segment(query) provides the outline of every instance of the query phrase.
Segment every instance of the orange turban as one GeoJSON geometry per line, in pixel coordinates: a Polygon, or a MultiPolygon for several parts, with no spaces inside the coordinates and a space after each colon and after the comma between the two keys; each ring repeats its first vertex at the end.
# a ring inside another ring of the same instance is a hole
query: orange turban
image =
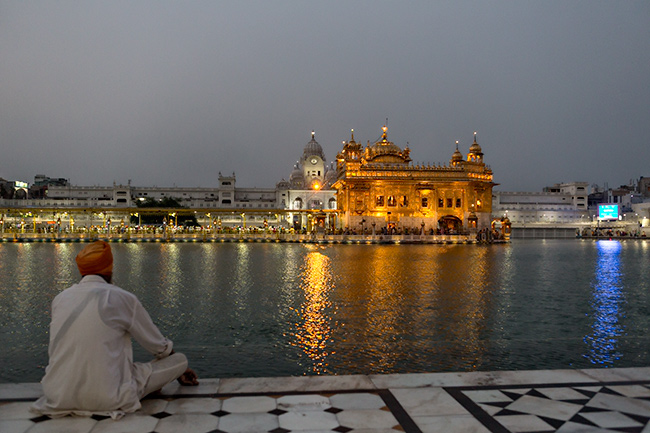
{"type": "Polygon", "coordinates": [[[102,275],[108,275],[112,274],[113,264],[113,258],[110,246],[106,241],[96,241],[85,247],[76,257],[76,262],[82,276],[95,274],[102,275]]]}

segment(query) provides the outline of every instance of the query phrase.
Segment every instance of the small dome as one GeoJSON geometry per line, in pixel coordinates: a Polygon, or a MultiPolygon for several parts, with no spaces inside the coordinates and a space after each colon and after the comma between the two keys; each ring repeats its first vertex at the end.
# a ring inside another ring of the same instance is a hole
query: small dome
{"type": "Polygon", "coordinates": [[[305,147],[303,153],[303,161],[307,160],[311,156],[319,156],[325,162],[325,157],[321,145],[314,138],[316,132],[312,131],[312,137],[305,147]]]}
{"type": "Polygon", "coordinates": [[[458,146],[458,142],[456,142],[456,148],[452,156],[452,162],[462,161],[463,160],[463,156],[461,152],[459,151],[458,146]]]}
{"type": "Polygon", "coordinates": [[[335,169],[330,168],[326,171],[325,178],[325,183],[327,186],[331,186],[337,179],[337,174],[335,169]]]}
{"type": "Polygon", "coordinates": [[[297,179],[301,179],[300,180],[304,179],[304,175],[298,164],[296,164],[290,176],[290,180],[292,181],[297,179]]]}
{"type": "Polygon", "coordinates": [[[471,145],[469,149],[470,153],[478,154],[482,154],[482,149],[478,143],[477,142],[476,133],[474,133],[474,141],[472,145],[471,145]]]}

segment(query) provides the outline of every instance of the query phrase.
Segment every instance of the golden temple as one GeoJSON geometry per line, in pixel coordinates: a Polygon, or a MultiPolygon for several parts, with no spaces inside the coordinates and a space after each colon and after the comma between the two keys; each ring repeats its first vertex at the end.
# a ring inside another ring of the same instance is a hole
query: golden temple
{"type": "Polygon", "coordinates": [[[483,154],[474,132],[474,140],[465,158],[458,149],[458,142],[448,165],[413,165],[408,145],[403,149],[387,139],[387,127],[384,125],[381,138],[373,144],[368,143],[365,148],[355,141],[353,130],[349,141],[343,143],[343,149],[337,155],[337,179],[332,186],[337,192],[337,205],[342,225],[351,229],[362,229],[386,227],[390,230],[396,227],[428,232],[432,231],[449,234],[467,232],[483,229],[489,229],[491,225],[492,189],[495,185],[492,171],[483,161],[483,154]]]}

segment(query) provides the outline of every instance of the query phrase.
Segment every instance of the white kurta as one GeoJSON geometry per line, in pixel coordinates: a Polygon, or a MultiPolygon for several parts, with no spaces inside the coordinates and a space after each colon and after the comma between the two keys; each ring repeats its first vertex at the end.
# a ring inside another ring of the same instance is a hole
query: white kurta
{"type": "Polygon", "coordinates": [[[77,284],[58,294],[52,302],[52,320],[50,326],[49,363],[42,381],[44,396],[33,404],[32,411],[53,416],[103,414],[117,418],[126,413],[135,411],[141,407],[140,398],[152,370],[150,363],[133,363],[131,336],[148,351],[158,358],[169,356],[173,343],[162,335],[135,295],[106,282],[101,276],[87,275],[77,284]]]}

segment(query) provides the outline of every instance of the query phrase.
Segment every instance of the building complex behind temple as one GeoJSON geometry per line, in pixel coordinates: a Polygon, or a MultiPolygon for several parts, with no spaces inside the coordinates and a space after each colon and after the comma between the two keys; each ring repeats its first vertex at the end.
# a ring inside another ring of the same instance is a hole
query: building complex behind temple
{"type": "Polygon", "coordinates": [[[274,226],[304,230],[340,229],[352,232],[408,231],[446,233],[465,233],[490,227],[497,221],[511,222],[514,237],[573,236],[576,228],[598,227],[597,208],[600,203],[617,203],[621,210],[620,230],[650,226],[650,179],[642,177],[636,186],[632,183],[617,189],[600,188],[584,182],[560,183],[539,192],[494,191],[493,172],[484,162],[484,153],[475,136],[465,155],[456,146],[447,164],[413,164],[408,145],[402,149],[388,138],[388,131],[385,125],[379,140],[364,145],[356,141],[353,130],[349,140],[344,142],[334,161],[329,162],[313,131],[287,178],[268,188],[236,187],[236,175],[218,173],[218,185],[211,187],[181,187],[135,186],[130,183],[107,186],[74,186],[66,178],[52,178],[38,174],[31,185],[25,182],[0,180],[0,220],[8,224],[25,221],[44,224],[67,220],[63,215],[66,211],[71,222],[73,212],[78,226],[94,225],[98,219],[97,212],[102,213],[102,220],[110,214],[128,222],[128,214],[134,215],[141,207],[164,207],[172,201],[180,212],[193,213],[199,223],[222,223],[226,226],[274,226]],[[558,235],[558,226],[565,231],[558,235]],[[28,212],[31,219],[23,218],[28,212]]]}

